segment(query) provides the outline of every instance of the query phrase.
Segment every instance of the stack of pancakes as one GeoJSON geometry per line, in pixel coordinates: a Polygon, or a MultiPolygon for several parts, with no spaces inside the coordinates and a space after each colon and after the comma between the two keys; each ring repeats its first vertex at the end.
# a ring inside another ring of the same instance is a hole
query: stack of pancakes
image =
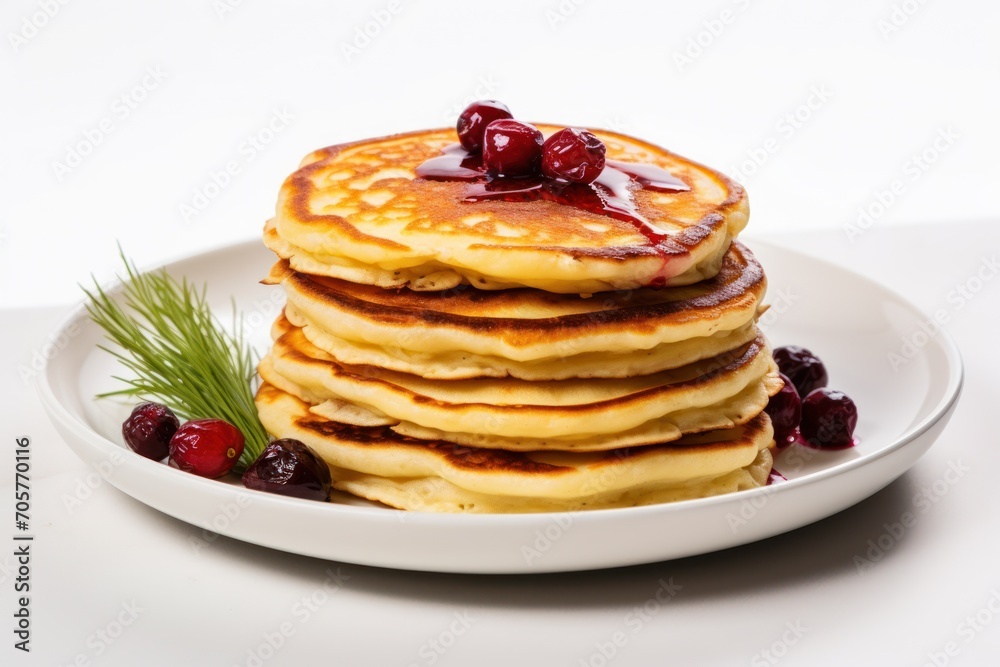
{"type": "Polygon", "coordinates": [[[770,471],[773,434],[763,407],[781,385],[767,344],[756,327],[766,284],[763,270],[746,247],[733,240],[748,220],[744,190],[721,174],[633,138],[597,130],[611,159],[664,167],[690,187],[686,192],[632,191],[638,212],[667,237],[655,247],[635,224],[553,201],[464,201],[467,182],[417,179],[415,168],[456,141],[453,130],[420,132],[332,147],[312,153],[282,187],[275,217],[265,226],[265,243],[280,257],[266,281],[284,286],[288,304],[273,326],[274,345],[258,366],[262,382],[256,398],[261,421],[273,436],[298,438],[328,462],[336,489],[402,509],[462,512],[530,512],[630,506],[713,495],[763,485],[770,471]]]}

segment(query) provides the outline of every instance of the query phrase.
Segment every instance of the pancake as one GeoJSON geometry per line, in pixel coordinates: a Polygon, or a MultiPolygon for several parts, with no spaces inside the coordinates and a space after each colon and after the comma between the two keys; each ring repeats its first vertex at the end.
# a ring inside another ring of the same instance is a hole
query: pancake
{"type": "MultiPolygon", "coordinates": [[[[640,287],[651,284],[685,285],[713,276],[730,242],[746,225],[749,211],[744,189],[722,174],[646,142],[612,132],[593,130],[607,147],[607,158],[632,163],[648,163],[667,170],[690,190],[670,193],[636,188],[632,193],[640,216],[666,237],[654,245],[633,223],[547,200],[465,202],[467,182],[418,179],[415,169],[457,140],[454,129],[421,131],[329,147],[310,154],[281,187],[275,215],[265,230],[265,243],[300,273],[333,277],[383,288],[407,286],[422,290],[447,290],[464,283],[486,290],[524,286],[552,292],[578,294],[640,287]]],[[[545,135],[561,129],[547,124],[537,126],[545,135]]]]}
{"type": "Polygon", "coordinates": [[[294,393],[315,404],[330,398],[343,400],[389,418],[447,432],[471,433],[508,438],[540,438],[583,439],[627,432],[650,421],[681,411],[715,406],[755,385],[763,389],[738,403],[735,416],[718,410],[717,419],[749,418],[764,408],[769,393],[762,387],[766,376],[776,376],[773,359],[763,337],[722,356],[658,373],[621,379],[572,379],[559,381],[533,382],[504,378],[441,381],[370,367],[346,367],[311,344],[299,329],[293,328],[280,335],[258,369],[264,379],[287,389],[300,388],[294,393]]]}
{"type": "MultiPolygon", "coordinates": [[[[443,376],[448,371],[435,363],[437,355],[459,352],[472,354],[466,361],[481,375],[501,375],[501,369],[515,376],[541,380],[545,373],[531,374],[526,364],[488,366],[488,358],[496,357],[517,362],[564,359],[584,354],[647,351],[669,343],[679,343],[743,329],[756,318],[767,286],[761,266],[745,246],[733,242],[716,276],[695,285],[666,289],[644,289],[605,293],[586,298],[579,295],[552,294],[529,288],[491,292],[464,287],[444,292],[419,292],[407,289],[389,290],[300,273],[283,264],[274,269],[268,281],[282,284],[293,316],[314,343],[337,356],[335,341],[324,342],[324,337],[387,350],[397,350],[428,355],[428,364],[411,368],[424,377],[456,377],[473,375],[466,371],[443,376]]],[[[670,366],[662,362],[649,366],[647,373],[670,366]]],[[[597,376],[614,376],[610,369],[597,376]]],[[[567,376],[565,369],[555,376],[567,376]]]]}
{"type": "Polygon", "coordinates": [[[626,447],[653,445],[673,442],[686,435],[740,426],[760,413],[760,406],[766,405],[770,394],[776,393],[780,388],[780,380],[768,376],[761,382],[753,383],[737,394],[711,406],[683,409],[646,422],[632,429],[597,435],[554,438],[520,437],[506,437],[480,433],[450,432],[427,428],[408,422],[399,422],[391,427],[397,433],[421,439],[442,440],[466,446],[514,451],[531,451],[554,450],[576,452],[603,451],[626,447]]]}
{"type": "Polygon", "coordinates": [[[389,478],[367,475],[344,469],[331,468],[332,484],[339,490],[393,507],[414,511],[461,513],[512,513],[555,512],[623,508],[701,498],[757,488],[766,484],[773,461],[770,449],[761,449],[751,464],[720,476],[664,486],[653,484],[623,491],[617,490],[569,499],[533,498],[481,494],[464,489],[443,479],[434,477],[410,478],[389,478]]]}
{"type": "Polygon", "coordinates": [[[311,343],[343,364],[350,365],[372,366],[420,376],[427,379],[465,379],[487,377],[510,377],[530,381],[559,380],[571,378],[621,378],[658,372],[713,357],[746,344],[757,337],[756,318],[733,331],[717,331],[711,335],[658,345],[650,349],[613,352],[588,352],[526,362],[457,350],[432,353],[411,351],[398,346],[382,347],[363,341],[340,338],[306,318],[294,305],[287,304],[284,313],[286,320],[276,320],[275,327],[298,326],[311,343]]]}
{"type": "Polygon", "coordinates": [[[773,442],[773,431],[765,412],[740,427],[688,436],[675,444],[621,449],[598,453],[522,452],[468,448],[446,442],[416,439],[398,434],[386,427],[360,427],[331,421],[311,413],[310,404],[263,382],[255,397],[262,423],[270,433],[297,438],[315,450],[331,468],[335,487],[400,508],[442,511],[542,511],[635,505],[662,500],[729,491],[763,485],[771,464],[765,449],[773,442]]]}
{"type": "Polygon", "coordinates": [[[326,398],[287,379],[274,371],[269,359],[264,359],[259,366],[262,380],[312,405],[311,412],[337,422],[361,426],[390,426],[396,433],[426,440],[442,440],[471,447],[524,451],[548,450],[577,451],[597,451],[664,443],[676,440],[686,434],[733,427],[744,423],[758,414],[769,398],[781,388],[781,382],[774,370],[758,382],[753,382],[735,395],[710,406],[682,409],[644,423],[632,429],[597,435],[540,438],[527,436],[516,437],[502,436],[486,433],[445,431],[400,420],[340,398],[326,398]]]}

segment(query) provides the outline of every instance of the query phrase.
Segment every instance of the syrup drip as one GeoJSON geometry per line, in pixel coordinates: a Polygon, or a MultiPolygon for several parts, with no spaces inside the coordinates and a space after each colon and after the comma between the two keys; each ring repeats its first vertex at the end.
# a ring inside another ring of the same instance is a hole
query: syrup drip
{"type": "Polygon", "coordinates": [[[608,160],[602,172],[592,184],[581,184],[540,177],[513,179],[494,178],[486,174],[480,155],[469,154],[457,143],[443,149],[444,155],[427,160],[416,169],[417,177],[435,180],[462,180],[471,181],[463,201],[472,202],[487,200],[518,201],[546,200],[575,207],[631,223],[656,247],[669,236],[662,230],[654,226],[639,213],[632,195],[636,184],[641,188],[663,192],[680,192],[690,190],[689,186],[665,170],[650,164],[637,164],[608,160]]]}

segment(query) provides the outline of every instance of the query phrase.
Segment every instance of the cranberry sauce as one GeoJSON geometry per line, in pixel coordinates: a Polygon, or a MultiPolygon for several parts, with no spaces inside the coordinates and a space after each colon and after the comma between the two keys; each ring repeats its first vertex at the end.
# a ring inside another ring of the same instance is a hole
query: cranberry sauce
{"type": "Polygon", "coordinates": [[[850,449],[859,445],[859,439],[853,436],[850,441],[841,443],[834,445],[821,445],[804,437],[798,430],[790,438],[790,443],[803,446],[811,449],[827,451],[836,451],[850,449]]]}
{"type": "Polygon", "coordinates": [[[459,144],[451,144],[443,149],[444,155],[427,160],[417,167],[416,171],[417,177],[433,180],[477,180],[484,177],[485,173],[481,154],[470,154],[459,144]]]}
{"type": "Polygon", "coordinates": [[[665,170],[650,164],[637,164],[608,160],[600,175],[590,184],[572,183],[559,179],[551,179],[540,176],[514,179],[493,178],[486,174],[480,154],[469,154],[457,143],[443,149],[444,155],[427,160],[416,169],[417,177],[435,180],[459,180],[474,181],[467,189],[464,201],[471,202],[486,200],[519,201],[547,200],[600,214],[631,223],[655,246],[667,237],[638,212],[633,196],[633,183],[650,190],[665,192],[689,191],[690,187],[665,170]]]}
{"type": "Polygon", "coordinates": [[[766,483],[768,486],[773,484],[782,482],[787,481],[787,478],[781,473],[777,470],[772,468],[769,474],[768,479],[766,483]]]}
{"type": "Polygon", "coordinates": [[[631,163],[614,160],[606,160],[606,165],[629,175],[641,184],[643,188],[661,192],[686,191],[691,190],[683,181],[675,177],[667,171],[654,165],[638,163],[631,163]]]}

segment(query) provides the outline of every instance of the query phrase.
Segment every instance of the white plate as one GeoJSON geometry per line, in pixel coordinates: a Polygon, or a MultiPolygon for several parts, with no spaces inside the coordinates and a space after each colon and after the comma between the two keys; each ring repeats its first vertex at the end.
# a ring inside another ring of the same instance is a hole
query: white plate
{"type": "MultiPolygon", "coordinates": [[[[112,386],[116,363],[96,348],[103,335],[80,308],[64,322],[52,338],[70,342],[48,365],[40,382],[41,399],[51,419],[72,449],[126,494],[175,518],[237,539],[285,551],[351,563],[439,572],[518,573],[582,570],[646,563],[710,552],[765,538],[823,519],[872,495],[907,470],[939,436],[956,404],[962,381],[961,361],[955,345],[945,333],[927,334],[926,318],[903,299],[866,278],[806,256],[761,243],[750,244],[768,273],[771,310],[763,319],[773,345],[798,343],[810,348],[826,361],[833,387],[846,391],[859,405],[858,447],[837,452],[822,452],[795,446],[784,451],[775,465],[790,481],[732,495],[655,506],[574,513],[506,515],[450,515],[404,512],[359,504],[319,503],[248,491],[237,484],[203,479],[139,457],[122,446],[120,424],[129,407],[92,397],[112,386]]],[[[274,259],[258,242],[248,242],[168,265],[170,273],[209,285],[210,300],[223,320],[231,311],[229,297],[234,297],[256,344],[266,345],[268,328],[280,306],[280,289],[257,284],[274,259]]]]}

